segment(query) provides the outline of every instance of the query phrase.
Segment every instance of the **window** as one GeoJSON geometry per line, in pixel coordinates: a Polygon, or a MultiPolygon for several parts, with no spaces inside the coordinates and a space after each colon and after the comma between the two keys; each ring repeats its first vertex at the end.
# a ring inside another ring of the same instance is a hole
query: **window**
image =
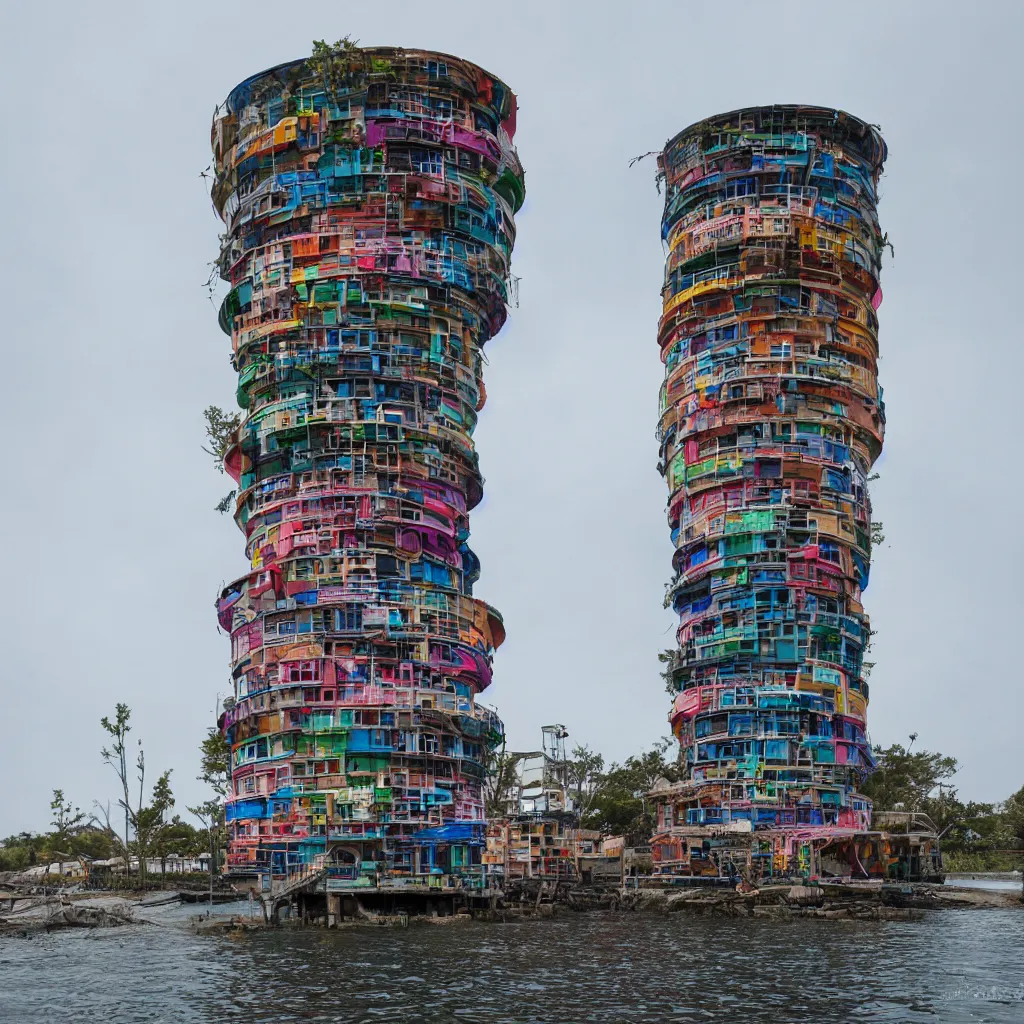
{"type": "Polygon", "coordinates": [[[363,605],[351,603],[335,611],[335,628],[339,631],[355,631],[362,629],[362,619],[363,605]]]}
{"type": "Polygon", "coordinates": [[[287,663],[285,679],[290,682],[305,681],[317,681],[320,677],[320,664],[318,660],[308,660],[310,661],[293,662],[287,663]]]}
{"type": "Polygon", "coordinates": [[[440,177],[444,174],[442,158],[440,152],[428,151],[416,152],[413,162],[416,170],[423,174],[440,177]]]}

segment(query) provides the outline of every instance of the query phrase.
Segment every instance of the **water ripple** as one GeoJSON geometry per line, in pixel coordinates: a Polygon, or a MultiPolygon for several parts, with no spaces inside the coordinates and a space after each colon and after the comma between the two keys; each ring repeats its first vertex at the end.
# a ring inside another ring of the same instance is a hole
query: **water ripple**
{"type": "Polygon", "coordinates": [[[382,1020],[410,1024],[653,1024],[713,1021],[818,1024],[861,1022],[980,1024],[1024,1021],[1024,912],[941,912],[917,922],[715,920],[672,915],[571,916],[530,924],[319,932],[260,933],[237,938],[202,938],[172,926],[0,940],[0,1021],[24,1024],[53,1021],[116,1024],[376,1024],[382,1020]]]}

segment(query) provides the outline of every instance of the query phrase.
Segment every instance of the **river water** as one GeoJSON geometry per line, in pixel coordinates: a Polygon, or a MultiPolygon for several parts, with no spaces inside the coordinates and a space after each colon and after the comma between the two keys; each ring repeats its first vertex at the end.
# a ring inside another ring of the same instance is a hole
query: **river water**
{"type": "Polygon", "coordinates": [[[879,922],[694,918],[680,914],[564,915],[551,920],[502,925],[477,923],[419,928],[250,933],[234,937],[198,936],[183,928],[184,910],[150,910],[155,925],[0,940],[0,1021],[125,1024],[282,1024],[286,1022],[517,1024],[643,1024],[710,1021],[828,1024],[835,1022],[1024,1022],[1024,912],[1009,910],[937,911],[915,922],[879,922]]]}
{"type": "Polygon", "coordinates": [[[951,876],[947,880],[950,885],[963,888],[973,888],[1003,891],[1011,891],[1022,892],[1022,882],[1020,878],[993,877],[982,875],[973,876],[967,875],[951,876]]]}

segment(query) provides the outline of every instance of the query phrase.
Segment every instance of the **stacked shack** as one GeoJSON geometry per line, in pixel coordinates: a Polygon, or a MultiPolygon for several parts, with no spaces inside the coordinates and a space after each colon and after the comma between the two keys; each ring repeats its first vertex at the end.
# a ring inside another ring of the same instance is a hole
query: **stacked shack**
{"type": "Polygon", "coordinates": [[[469,515],[484,491],[472,435],[485,395],[482,379],[483,346],[505,323],[516,213],[524,198],[523,173],[513,146],[517,100],[503,82],[467,61],[437,53],[389,48],[361,49],[345,42],[247,79],[233,90],[213,121],[214,205],[225,225],[218,269],[229,286],[219,321],[230,338],[242,419],[223,461],[238,488],[234,512],[251,569],[223,589],[217,608],[220,625],[231,634],[234,701],[221,722],[232,751],[228,813],[230,869],[276,889],[306,877],[327,888],[468,887],[481,884],[485,829],[482,785],[489,752],[502,739],[502,723],[475,699],[490,682],[492,655],[505,636],[499,612],[472,595],[481,567],[469,544],[469,515]]]}
{"type": "Polygon", "coordinates": [[[868,475],[883,446],[884,407],[877,379],[879,276],[883,240],[876,214],[877,185],[887,150],[876,128],[839,110],[785,105],[738,110],[693,124],[668,142],[658,161],[666,192],[662,231],[667,253],[659,343],[665,370],[659,420],[660,467],[669,489],[668,520],[675,549],[668,601],[680,617],[671,680],[676,695],[669,720],[682,748],[683,781],[658,788],[658,833],[651,848],[656,873],[707,877],[817,872],[823,857],[840,858],[836,873],[870,874],[857,855],[884,852],[869,836],[871,803],[858,791],[874,763],[865,728],[869,692],[864,659],[871,631],[861,598],[868,585],[872,538],[868,475]]]}
{"type": "Polygon", "coordinates": [[[494,814],[489,821],[483,860],[489,888],[509,892],[521,889],[524,880],[538,880],[548,883],[577,881],[584,877],[589,864],[601,847],[601,836],[598,831],[582,828],[579,789],[574,792],[571,782],[571,766],[566,753],[567,728],[561,724],[542,726],[542,746],[540,750],[507,753],[502,755],[495,779],[494,814]]]}

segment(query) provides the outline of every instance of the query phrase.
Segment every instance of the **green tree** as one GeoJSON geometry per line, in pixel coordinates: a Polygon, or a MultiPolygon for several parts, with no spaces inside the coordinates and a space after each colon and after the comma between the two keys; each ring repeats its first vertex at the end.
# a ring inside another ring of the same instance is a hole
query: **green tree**
{"type": "Polygon", "coordinates": [[[213,902],[214,879],[217,869],[217,852],[223,841],[225,825],[224,805],[218,798],[207,801],[200,805],[188,808],[189,812],[203,824],[208,836],[210,857],[209,868],[209,901],[212,908],[213,902]]]}
{"type": "Polygon", "coordinates": [[[209,868],[210,876],[210,903],[212,907],[213,897],[214,877],[217,870],[217,852],[226,837],[225,802],[229,790],[230,770],[230,746],[218,727],[210,727],[200,745],[200,771],[199,780],[207,783],[215,793],[214,797],[195,807],[188,807],[189,812],[202,823],[208,834],[210,858],[209,868]]]}
{"type": "Polygon", "coordinates": [[[62,789],[54,789],[50,809],[53,816],[51,822],[53,829],[48,838],[49,855],[58,857],[59,876],[63,877],[63,865],[65,858],[71,859],[74,855],[73,845],[75,839],[86,823],[87,817],[81,810],[65,799],[62,789]]]}
{"type": "MultiPolygon", "coordinates": [[[[872,548],[880,545],[885,541],[884,528],[884,524],[880,521],[873,518],[870,521],[870,543],[872,548]]],[[[867,477],[867,483],[869,484],[880,478],[880,474],[876,472],[867,477]]],[[[873,511],[869,492],[868,499],[869,513],[873,511]]]]}
{"type": "Polygon", "coordinates": [[[665,666],[660,674],[665,686],[665,690],[669,695],[674,697],[679,691],[675,676],[675,671],[679,663],[679,651],[675,649],[668,649],[658,653],[658,660],[665,666]]]}
{"type": "Polygon", "coordinates": [[[219,797],[223,798],[227,796],[230,761],[230,746],[219,727],[213,726],[208,728],[207,734],[200,744],[200,774],[197,779],[209,785],[219,797]]]}
{"type": "Polygon", "coordinates": [[[876,810],[902,810],[928,813],[934,818],[937,813],[941,819],[949,816],[942,809],[944,800],[953,808],[957,792],[947,784],[959,769],[956,758],[925,750],[915,752],[899,743],[886,748],[876,747],[875,752],[878,765],[863,787],[863,792],[872,799],[876,810]],[[941,787],[947,791],[936,797],[931,796],[941,787]]]}
{"type": "Polygon", "coordinates": [[[566,763],[568,785],[573,798],[576,812],[583,819],[590,813],[600,787],[605,763],[603,755],[591,750],[588,745],[576,745],[572,751],[572,757],[566,763]]]}
{"type": "Polygon", "coordinates": [[[600,778],[592,808],[584,822],[587,827],[595,828],[606,834],[623,835],[634,845],[648,841],[653,832],[655,824],[654,808],[647,795],[661,777],[676,782],[680,776],[678,765],[666,759],[666,753],[673,741],[662,740],[646,753],[630,756],[622,765],[614,764],[600,778]]]}
{"type": "Polygon", "coordinates": [[[504,737],[500,746],[488,749],[484,790],[485,814],[487,818],[503,818],[508,812],[508,806],[516,779],[516,768],[519,758],[516,754],[507,752],[504,737]]]}
{"type": "Polygon", "coordinates": [[[182,820],[178,815],[174,815],[170,820],[166,821],[155,836],[153,842],[153,855],[160,858],[162,874],[166,874],[167,859],[172,855],[185,857],[194,855],[206,847],[206,836],[187,822],[182,820]]]}
{"type": "Polygon", "coordinates": [[[23,832],[15,835],[9,836],[0,842],[0,870],[9,871],[19,871],[35,865],[44,853],[46,845],[46,837],[32,833],[23,832]]]}
{"type": "Polygon", "coordinates": [[[353,40],[347,35],[333,44],[329,44],[324,40],[314,40],[312,56],[306,60],[306,65],[312,73],[320,77],[326,92],[334,106],[338,105],[340,92],[344,89],[360,84],[372,65],[366,54],[360,48],[357,40],[353,40]]]}
{"type": "Polygon", "coordinates": [[[1002,807],[1002,817],[1007,831],[1019,848],[1024,848],[1024,786],[1005,802],[1002,807]]]}
{"type": "MultiPolygon", "coordinates": [[[[232,443],[242,419],[240,413],[229,413],[219,407],[211,405],[205,409],[203,414],[206,427],[206,435],[209,447],[203,445],[203,450],[213,457],[219,473],[224,473],[224,458],[228,449],[232,443]]],[[[214,509],[223,515],[229,510],[236,491],[232,490],[219,501],[214,509]]]]}
{"type": "Polygon", "coordinates": [[[232,500],[235,496],[237,492],[232,490],[222,498],[214,508],[221,514],[224,514],[230,510],[232,500]]]}
{"type": "Polygon", "coordinates": [[[162,873],[166,871],[166,856],[170,851],[167,847],[163,835],[168,823],[167,816],[175,801],[170,785],[171,770],[167,770],[158,779],[153,788],[150,804],[140,807],[136,820],[136,849],[140,862],[140,869],[149,855],[160,856],[162,873]]]}
{"type": "Polygon", "coordinates": [[[937,808],[933,807],[927,811],[943,833],[943,849],[950,852],[956,851],[971,852],[997,849],[1006,846],[1011,840],[1003,817],[996,804],[971,801],[963,804],[954,793],[943,796],[941,802],[936,798],[929,798],[925,805],[942,804],[937,808]]]}
{"type": "Polygon", "coordinates": [[[219,407],[211,405],[204,410],[203,414],[206,425],[206,435],[209,446],[204,445],[203,450],[213,457],[220,472],[224,473],[224,458],[228,449],[234,440],[235,434],[241,422],[241,415],[237,413],[229,413],[219,407]]]}
{"type": "Polygon", "coordinates": [[[76,855],[91,860],[107,860],[115,853],[115,846],[106,830],[97,826],[94,822],[90,822],[81,829],[74,838],[73,848],[76,855]]]}

